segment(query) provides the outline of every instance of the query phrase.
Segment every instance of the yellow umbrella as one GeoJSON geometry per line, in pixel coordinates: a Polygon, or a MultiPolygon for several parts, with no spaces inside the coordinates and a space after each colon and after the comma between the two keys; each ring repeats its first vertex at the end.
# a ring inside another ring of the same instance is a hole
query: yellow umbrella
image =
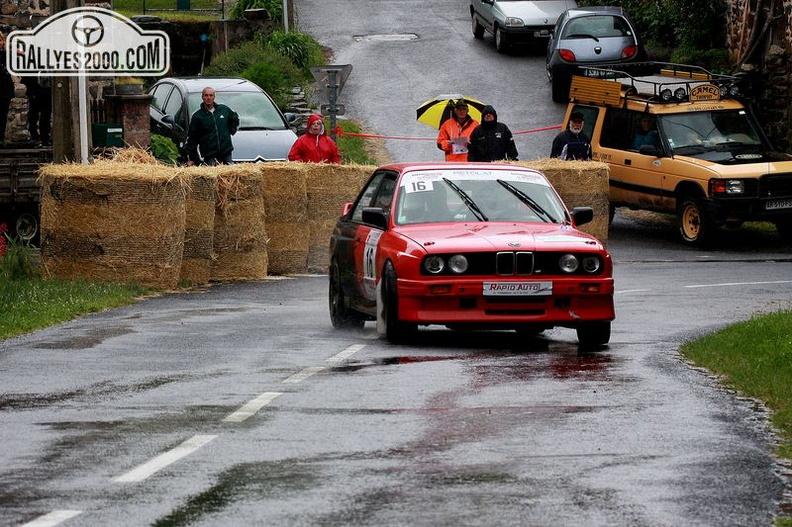
{"type": "Polygon", "coordinates": [[[451,117],[455,104],[460,100],[467,102],[469,109],[468,113],[472,119],[481,122],[481,111],[486,104],[476,99],[466,96],[458,94],[443,94],[424,102],[417,110],[417,120],[438,130],[444,121],[451,117]]]}

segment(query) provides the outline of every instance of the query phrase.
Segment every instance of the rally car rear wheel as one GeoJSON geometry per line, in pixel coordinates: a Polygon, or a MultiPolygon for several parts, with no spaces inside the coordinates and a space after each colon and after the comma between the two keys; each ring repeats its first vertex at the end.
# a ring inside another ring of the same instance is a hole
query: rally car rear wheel
{"type": "Polygon", "coordinates": [[[343,292],[340,281],[340,273],[337,264],[333,264],[330,271],[329,288],[329,308],[332,326],[336,328],[358,328],[364,326],[364,319],[362,314],[356,312],[348,307],[346,298],[343,292]]]}

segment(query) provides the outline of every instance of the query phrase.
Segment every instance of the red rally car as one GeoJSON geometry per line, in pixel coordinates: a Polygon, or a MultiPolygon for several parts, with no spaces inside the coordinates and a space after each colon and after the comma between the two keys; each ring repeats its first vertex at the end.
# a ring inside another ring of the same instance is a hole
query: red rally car
{"type": "Polygon", "coordinates": [[[366,320],[377,320],[377,330],[394,343],[415,335],[418,326],[436,324],[453,329],[505,329],[534,334],[555,326],[574,328],[581,346],[602,346],[609,341],[614,313],[612,259],[600,241],[576,228],[594,218],[592,208],[580,207],[569,211],[545,176],[537,171],[516,166],[482,163],[406,163],[378,167],[353,203],[347,203],[330,240],[329,307],[333,327],[361,327],[366,320]]]}

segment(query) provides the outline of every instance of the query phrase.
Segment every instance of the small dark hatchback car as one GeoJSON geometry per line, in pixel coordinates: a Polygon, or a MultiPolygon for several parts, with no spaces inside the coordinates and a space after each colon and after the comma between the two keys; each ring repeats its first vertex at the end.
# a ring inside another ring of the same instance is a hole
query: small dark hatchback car
{"type": "Polygon", "coordinates": [[[569,211],[543,173],[519,166],[482,163],[393,164],[376,169],[355,202],[347,204],[330,238],[329,307],[333,327],[361,327],[366,320],[376,320],[378,331],[394,342],[415,336],[418,325],[444,325],[451,329],[502,329],[534,334],[556,326],[575,328],[581,346],[600,346],[609,342],[614,311],[614,287],[611,257],[601,242],[576,228],[592,219],[592,208],[582,207],[569,211]]]}
{"type": "Polygon", "coordinates": [[[201,93],[204,87],[212,87],[216,94],[216,102],[228,106],[240,115],[239,131],[231,138],[234,146],[233,156],[234,162],[251,162],[285,160],[297,136],[289,127],[289,121],[293,116],[283,114],[267,93],[254,83],[242,78],[219,78],[211,77],[177,78],[162,78],[147,92],[153,96],[150,108],[151,132],[172,139],[179,148],[181,160],[186,160],[185,146],[190,118],[202,103],[201,93]]]}

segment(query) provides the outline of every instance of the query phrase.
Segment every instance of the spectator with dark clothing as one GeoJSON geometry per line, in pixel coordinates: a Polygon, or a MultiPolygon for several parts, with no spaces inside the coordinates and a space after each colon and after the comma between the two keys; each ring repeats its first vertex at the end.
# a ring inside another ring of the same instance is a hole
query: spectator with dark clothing
{"type": "Polygon", "coordinates": [[[10,105],[11,100],[14,96],[14,90],[15,90],[13,78],[7,68],[6,59],[6,38],[4,33],[0,32],[0,146],[4,146],[5,142],[5,136],[10,105]]]}
{"type": "Polygon", "coordinates": [[[233,147],[231,136],[235,134],[239,126],[239,115],[227,106],[215,102],[215,89],[206,86],[202,91],[202,103],[199,109],[194,112],[190,121],[186,146],[188,157],[187,165],[192,166],[202,162],[207,165],[228,164],[233,163],[232,153],[233,147]]]}
{"type": "Polygon", "coordinates": [[[341,162],[340,152],[334,140],[326,134],[322,116],[318,114],[313,114],[308,117],[307,124],[306,133],[297,139],[292,146],[288,155],[288,160],[313,163],[330,163],[337,164],[341,162]]]}
{"type": "Polygon", "coordinates": [[[26,87],[26,93],[28,100],[28,109],[27,122],[31,141],[47,145],[51,144],[51,139],[50,135],[51,129],[52,105],[52,92],[51,81],[49,77],[39,78],[31,76],[24,76],[21,81],[26,87]]]}
{"type": "Polygon", "coordinates": [[[518,154],[512,132],[505,124],[498,122],[495,108],[487,104],[482,110],[482,122],[471,132],[468,156],[468,161],[491,162],[501,160],[518,160],[518,154]]]}
{"type": "Polygon", "coordinates": [[[583,132],[584,118],[582,112],[573,112],[570,117],[567,130],[558,134],[553,140],[550,157],[565,160],[590,160],[592,157],[592,151],[589,137],[583,132]]]}

